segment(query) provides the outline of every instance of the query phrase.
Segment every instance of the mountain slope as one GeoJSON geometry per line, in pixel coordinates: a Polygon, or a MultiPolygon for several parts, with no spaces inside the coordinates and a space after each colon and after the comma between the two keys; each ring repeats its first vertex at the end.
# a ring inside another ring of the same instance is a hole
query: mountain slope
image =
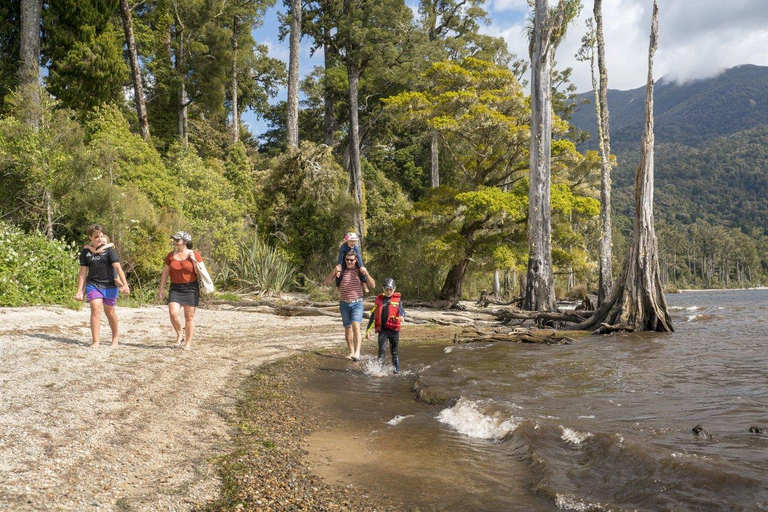
{"type": "MultiPolygon", "coordinates": [[[[656,83],[654,98],[655,130],[657,144],[673,142],[696,146],[704,144],[710,139],[734,133],[768,123],[768,67],[749,65],[743,65],[727,70],[717,77],[680,85],[663,78],[656,83]]],[[[609,90],[608,99],[612,143],[617,149],[628,144],[639,144],[643,126],[645,86],[627,91],[609,90]]],[[[572,116],[572,123],[579,128],[595,133],[596,127],[594,104],[586,104],[572,116]]],[[[594,97],[592,92],[578,95],[592,102],[594,97]]],[[[589,144],[595,145],[594,136],[589,144]]]]}
{"type": "MultiPolygon", "coordinates": [[[[656,217],[677,224],[688,224],[702,218],[714,224],[739,228],[746,232],[757,229],[768,235],[768,67],[744,65],[726,71],[717,77],[682,85],[663,80],[658,81],[654,97],[656,148],[655,160],[656,178],[656,217]]],[[[617,156],[618,165],[614,172],[615,213],[631,215],[634,172],[640,157],[640,140],[642,135],[645,86],[631,91],[609,91],[612,152],[617,156]]],[[[571,120],[578,128],[595,132],[594,104],[584,105],[571,120]]],[[[596,144],[594,135],[581,149],[593,149],[596,144]]]]}

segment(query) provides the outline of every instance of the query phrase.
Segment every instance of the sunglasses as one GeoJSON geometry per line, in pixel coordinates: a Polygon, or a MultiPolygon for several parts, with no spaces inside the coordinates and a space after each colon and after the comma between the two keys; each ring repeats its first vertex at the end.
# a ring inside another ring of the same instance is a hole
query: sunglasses
{"type": "Polygon", "coordinates": [[[353,262],[356,261],[356,258],[345,258],[345,261],[349,262],[353,262]]]}

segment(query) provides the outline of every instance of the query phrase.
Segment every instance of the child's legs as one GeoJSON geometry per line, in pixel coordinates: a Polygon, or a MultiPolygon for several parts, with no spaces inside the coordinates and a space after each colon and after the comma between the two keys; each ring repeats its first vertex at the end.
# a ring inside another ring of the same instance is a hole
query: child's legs
{"type": "Polygon", "coordinates": [[[111,329],[112,335],[112,345],[117,345],[118,341],[118,318],[116,312],[115,305],[110,305],[104,304],[103,308],[111,329]]]}
{"type": "Polygon", "coordinates": [[[185,330],[186,342],[185,346],[188,348],[191,344],[192,337],[194,333],[195,325],[194,316],[195,318],[196,306],[188,306],[183,306],[185,323],[184,330],[185,330]]]}
{"type": "Polygon", "coordinates": [[[389,339],[393,365],[394,365],[396,370],[399,370],[399,359],[398,355],[399,339],[399,331],[390,331],[389,339]]]}
{"type": "Polygon", "coordinates": [[[90,306],[90,327],[92,334],[92,346],[99,346],[100,330],[100,318],[103,305],[102,303],[102,299],[93,299],[89,302],[90,306]]]}
{"type": "Polygon", "coordinates": [[[385,357],[386,349],[386,345],[388,338],[387,334],[383,328],[378,332],[378,346],[379,348],[378,353],[378,357],[379,361],[383,363],[385,357]]]}

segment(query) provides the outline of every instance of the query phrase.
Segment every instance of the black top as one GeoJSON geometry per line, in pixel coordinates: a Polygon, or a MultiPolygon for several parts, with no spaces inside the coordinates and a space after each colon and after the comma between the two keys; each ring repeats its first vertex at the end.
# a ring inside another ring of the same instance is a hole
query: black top
{"type": "Polygon", "coordinates": [[[95,254],[87,249],[83,249],[80,254],[79,260],[81,265],[89,268],[88,274],[86,282],[95,285],[106,288],[116,288],[112,264],[120,261],[115,251],[111,247],[100,254],[95,254]]]}

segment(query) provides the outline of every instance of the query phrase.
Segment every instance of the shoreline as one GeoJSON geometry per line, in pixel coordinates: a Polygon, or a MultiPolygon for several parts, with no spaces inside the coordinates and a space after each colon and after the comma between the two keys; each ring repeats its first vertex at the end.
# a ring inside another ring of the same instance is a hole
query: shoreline
{"type": "MultiPolygon", "coordinates": [[[[698,289],[678,289],[676,293],[704,292],[717,292],[740,291],[751,291],[768,290],[768,287],[749,287],[747,288],[736,288],[698,289]]],[[[675,293],[674,291],[670,293],[675,293]]]]}
{"type": "MultiPolygon", "coordinates": [[[[121,335],[119,346],[90,349],[89,311],[54,307],[0,308],[0,394],[5,412],[0,417],[0,509],[29,511],[44,510],[218,510],[238,507],[232,482],[252,482],[261,465],[241,478],[220,469],[228,459],[238,465],[238,439],[248,433],[254,442],[243,453],[268,462],[271,474],[262,487],[262,504],[249,500],[253,508],[296,510],[299,502],[334,510],[391,510],[370,493],[328,486],[312,474],[303,458],[306,433],[320,424],[310,405],[290,393],[260,410],[258,421],[237,421],[249,408],[246,390],[264,380],[291,392],[290,379],[302,379],[301,354],[319,353],[342,358],[347,349],[338,316],[279,316],[272,307],[240,305],[209,305],[196,311],[197,329],[191,352],[174,349],[175,337],[164,306],[137,308],[117,307],[121,335]],[[277,360],[285,371],[266,376],[277,360]]],[[[445,327],[431,325],[409,325],[408,339],[450,338],[445,327]]],[[[274,399],[274,387],[262,395],[264,399],[274,399]]],[[[102,337],[110,331],[102,315],[102,337]]]]}
{"type": "MultiPolygon", "coordinates": [[[[316,364],[313,359],[319,352],[308,354],[294,355],[258,368],[243,382],[235,413],[230,419],[230,424],[236,431],[228,452],[216,457],[216,465],[223,484],[219,498],[201,506],[202,510],[326,510],[402,510],[402,505],[371,491],[357,488],[351,484],[344,486],[326,482],[314,472],[307,458],[306,442],[311,433],[322,431],[330,421],[302,396],[298,384],[316,364]]],[[[324,351],[324,357],[344,357],[329,355],[324,351]]]]}

